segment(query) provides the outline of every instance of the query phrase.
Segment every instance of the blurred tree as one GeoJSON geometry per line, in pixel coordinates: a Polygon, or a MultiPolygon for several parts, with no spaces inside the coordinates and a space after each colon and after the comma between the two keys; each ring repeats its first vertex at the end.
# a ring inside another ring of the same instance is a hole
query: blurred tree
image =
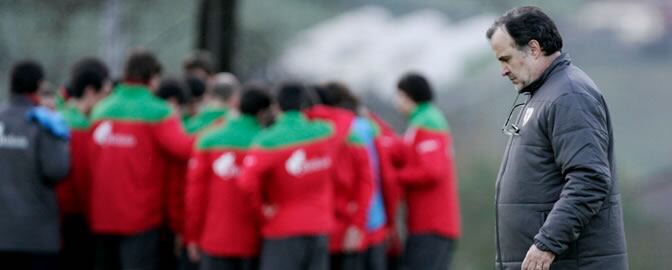
{"type": "Polygon", "coordinates": [[[232,65],[235,47],[237,30],[237,0],[201,0],[199,7],[199,19],[198,26],[197,47],[211,52],[216,56],[218,64],[218,70],[225,71],[232,71],[232,65]]]}

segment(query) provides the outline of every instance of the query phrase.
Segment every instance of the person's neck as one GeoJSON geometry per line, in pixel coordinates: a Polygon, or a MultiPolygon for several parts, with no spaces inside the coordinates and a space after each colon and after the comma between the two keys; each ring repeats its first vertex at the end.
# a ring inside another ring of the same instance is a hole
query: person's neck
{"type": "Polygon", "coordinates": [[[82,113],[86,115],[87,114],[88,114],[91,108],[91,106],[89,106],[85,100],[78,100],[70,99],[68,102],[69,105],[75,108],[82,113]]]}
{"type": "Polygon", "coordinates": [[[540,68],[536,70],[538,70],[538,74],[535,74],[535,81],[539,79],[546,71],[558,57],[560,57],[562,53],[559,51],[547,56],[543,56],[540,64],[540,68]]]}
{"type": "Polygon", "coordinates": [[[202,107],[203,108],[221,108],[223,109],[227,107],[227,105],[226,103],[219,100],[207,100],[209,101],[205,101],[202,107]]]}

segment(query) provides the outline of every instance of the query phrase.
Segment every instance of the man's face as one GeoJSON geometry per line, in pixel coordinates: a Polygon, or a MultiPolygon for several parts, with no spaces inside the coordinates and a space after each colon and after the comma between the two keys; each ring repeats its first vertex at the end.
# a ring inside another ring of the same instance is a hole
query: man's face
{"type": "Polygon", "coordinates": [[[536,80],[534,69],[535,59],[530,55],[528,47],[524,47],[521,51],[516,45],[514,41],[508,33],[503,27],[499,27],[490,39],[490,44],[492,49],[501,65],[501,75],[509,78],[509,79],[517,90],[521,90],[522,89],[536,80]]]}
{"type": "Polygon", "coordinates": [[[396,109],[404,115],[409,115],[415,107],[416,105],[403,91],[399,90],[396,91],[396,96],[395,105],[396,109]]]}

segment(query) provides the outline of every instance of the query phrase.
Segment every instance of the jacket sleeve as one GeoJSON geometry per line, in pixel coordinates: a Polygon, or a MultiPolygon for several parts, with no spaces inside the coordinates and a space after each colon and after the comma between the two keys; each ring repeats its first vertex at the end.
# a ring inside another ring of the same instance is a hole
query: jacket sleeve
{"type": "Polygon", "coordinates": [[[406,160],[403,167],[399,170],[397,175],[399,183],[403,185],[415,186],[420,185],[422,186],[433,185],[442,179],[445,168],[436,165],[447,158],[453,152],[446,149],[450,144],[450,135],[447,135],[447,140],[443,141],[438,136],[425,136],[420,134],[416,134],[417,138],[411,141],[406,149],[406,160]],[[409,158],[416,159],[418,160],[409,160],[409,158]]]}
{"type": "Polygon", "coordinates": [[[207,185],[210,178],[208,174],[210,171],[206,152],[195,151],[192,157],[189,161],[185,191],[185,208],[184,241],[187,243],[198,243],[201,235],[207,209],[206,208],[208,199],[207,194],[207,185]]]}
{"type": "Polygon", "coordinates": [[[397,181],[397,172],[394,166],[393,156],[395,149],[395,141],[394,137],[384,135],[377,138],[377,148],[379,153],[381,180],[381,188],[383,196],[387,218],[387,222],[386,226],[391,230],[395,227],[396,213],[399,203],[401,200],[401,189],[397,181]]]}
{"type": "Polygon", "coordinates": [[[154,130],[154,136],[161,149],[172,156],[178,159],[185,160],[189,159],[195,139],[195,137],[187,134],[178,117],[172,114],[171,116],[155,125],[154,130]]]}
{"type": "Polygon", "coordinates": [[[239,187],[249,200],[250,204],[257,212],[261,217],[264,213],[262,208],[264,203],[263,196],[263,192],[264,180],[269,172],[269,169],[272,162],[267,152],[258,148],[252,148],[248,154],[244,158],[239,180],[237,182],[239,187]]]}
{"type": "Polygon", "coordinates": [[[38,141],[37,146],[39,167],[41,174],[45,180],[46,184],[53,185],[61,181],[69,174],[70,166],[70,157],[71,159],[69,142],[66,140],[58,138],[53,135],[48,131],[41,127],[40,128],[37,139],[38,141]]]}
{"type": "Polygon", "coordinates": [[[87,210],[85,213],[88,213],[90,198],[91,176],[90,171],[91,163],[92,163],[89,151],[90,144],[89,141],[91,137],[89,129],[85,131],[73,131],[70,143],[70,171],[65,181],[71,181],[67,185],[63,184],[58,187],[61,188],[66,188],[68,194],[64,196],[71,196],[75,203],[87,210]]]}
{"type": "Polygon", "coordinates": [[[369,157],[366,149],[362,146],[349,145],[354,170],[355,182],[353,186],[354,190],[353,194],[354,196],[353,200],[357,206],[352,214],[352,224],[361,229],[365,229],[368,216],[369,203],[373,192],[373,187],[374,177],[369,157]]]}
{"type": "Polygon", "coordinates": [[[543,249],[547,249],[556,254],[562,254],[568,247],[569,243],[575,241],[581,233],[584,227],[599,210],[610,192],[612,184],[609,155],[609,136],[606,107],[601,102],[586,94],[573,93],[560,97],[551,105],[546,118],[547,130],[557,166],[560,168],[565,181],[559,200],[555,203],[544,224],[534,239],[534,244],[543,249]]]}

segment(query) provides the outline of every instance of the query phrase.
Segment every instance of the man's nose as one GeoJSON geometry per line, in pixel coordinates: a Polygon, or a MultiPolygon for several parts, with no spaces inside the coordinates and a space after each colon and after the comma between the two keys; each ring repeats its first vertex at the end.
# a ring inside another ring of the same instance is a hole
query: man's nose
{"type": "Polygon", "coordinates": [[[501,75],[504,76],[509,76],[507,75],[511,72],[510,71],[506,65],[501,65],[500,70],[501,75]]]}

